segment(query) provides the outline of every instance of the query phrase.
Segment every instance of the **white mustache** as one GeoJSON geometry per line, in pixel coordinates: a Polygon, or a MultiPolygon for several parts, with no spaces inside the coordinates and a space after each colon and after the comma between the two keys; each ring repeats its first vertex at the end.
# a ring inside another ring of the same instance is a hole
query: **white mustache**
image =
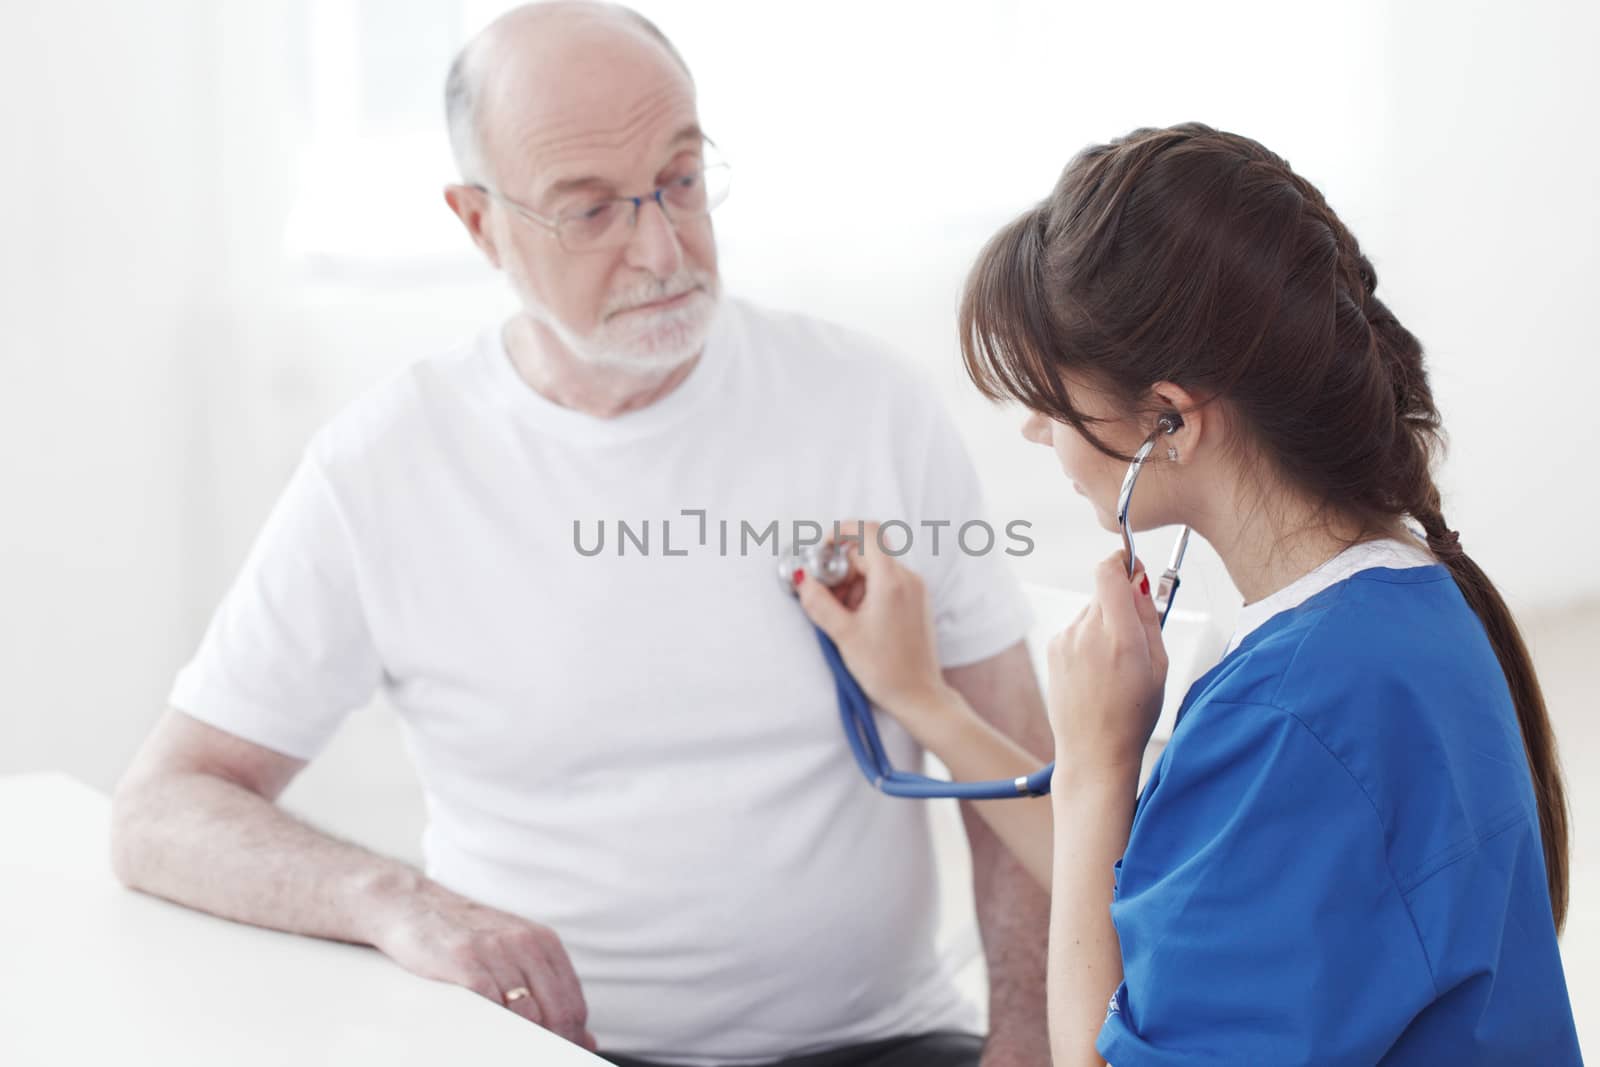
{"type": "Polygon", "coordinates": [[[603,317],[607,318],[645,305],[675,298],[693,290],[705,288],[705,278],[698,272],[687,272],[656,283],[637,287],[615,295],[608,300],[603,317]]]}

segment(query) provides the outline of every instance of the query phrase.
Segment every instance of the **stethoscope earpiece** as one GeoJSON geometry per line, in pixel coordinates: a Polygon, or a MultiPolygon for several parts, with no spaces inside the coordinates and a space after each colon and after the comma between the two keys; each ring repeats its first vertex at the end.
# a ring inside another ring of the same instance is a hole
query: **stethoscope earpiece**
{"type": "MultiPolygon", "coordinates": [[[[1185,424],[1182,416],[1176,412],[1169,412],[1158,417],[1156,429],[1144,442],[1135,454],[1124,479],[1118,499],[1117,520],[1124,544],[1126,568],[1131,579],[1137,568],[1137,558],[1128,517],[1134,491],[1141,470],[1160,436],[1173,434],[1185,424]]],[[[1162,578],[1156,598],[1163,625],[1179,581],[1178,574],[1186,550],[1190,532],[1189,526],[1181,528],[1170,564],[1162,578]]]]}

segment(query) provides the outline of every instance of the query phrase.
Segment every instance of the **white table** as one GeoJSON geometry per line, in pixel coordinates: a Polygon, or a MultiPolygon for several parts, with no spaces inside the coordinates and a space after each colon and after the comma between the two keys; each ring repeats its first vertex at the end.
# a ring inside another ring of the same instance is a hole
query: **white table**
{"type": "Polygon", "coordinates": [[[372,949],[263,930],[197,913],[123,888],[109,871],[107,798],[63,775],[0,776],[0,1064],[28,1067],[41,1064],[271,1065],[516,1063],[552,1067],[594,1067],[605,1062],[466,990],[412,976],[372,949]]]}

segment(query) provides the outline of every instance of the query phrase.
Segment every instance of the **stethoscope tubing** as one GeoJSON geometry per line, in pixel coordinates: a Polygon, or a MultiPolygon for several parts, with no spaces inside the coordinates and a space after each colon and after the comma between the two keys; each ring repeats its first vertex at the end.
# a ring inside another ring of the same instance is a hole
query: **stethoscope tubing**
{"type": "Polygon", "coordinates": [[[1053,761],[1030,775],[1010,780],[956,782],[894,769],[884,749],[871,706],[865,694],[845,665],[835,643],[821,628],[814,627],[822,652],[834,676],[843,727],[854,759],[863,774],[877,789],[888,795],[907,798],[1004,799],[1048,794],[1054,767],[1053,761]]]}

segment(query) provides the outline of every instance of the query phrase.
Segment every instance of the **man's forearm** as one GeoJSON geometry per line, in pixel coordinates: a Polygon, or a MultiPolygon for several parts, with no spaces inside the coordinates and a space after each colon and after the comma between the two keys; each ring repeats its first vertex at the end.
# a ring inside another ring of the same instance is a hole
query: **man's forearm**
{"type": "MultiPolygon", "coordinates": [[[[1047,892],[1031,877],[969,803],[961,805],[972,855],[975,903],[988,968],[991,1048],[986,1052],[986,1063],[1042,1064],[1048,1062],[1046,991],[1046,962],[1050,904],[1047,892]]],[[[1044,762],[1053,748],[1043,702],[1025,645],[1020,644],[977,664],[945,671],[946,680],[966,698],[976,712],[1044,762]]]]}
{"type": "MultiPolygon", "coordinates": [[[[1033,1048],[1041,1052],[1047,1048],[1046,999],[1046,965],[1049,913],[1049,897],[969,805],[961,805],[971,848],[976,910],[988,970],[990,1033],[996,1041],[1016,1045],[1019,1053],[1033,1048]]],[[[1046,1062],[1023,1058],[1018,1062],[1046,1062]]]]}
{"type": "Polygon", "coordinates": [[[263,797],[219,777],[197,772],[152,777],[119,792],[113,807],[112,862],[118,877],[130,887],[232,920],[310,936],[376,945],[383,902],[405,899],[425,882],[420,872],[404,864],[334,838],[300,822],[263,797]]]}
{"type": "Polygon", "coordinates": [[[141,775],[119,789],[113,808],[112,860],[117,874],[127,885],[193,908],[238,921],[314,937],[373,945],[414,975],[461,986],[588,1049],[595,1048],[581,985],[557,933],[530,920],[483,906],[430,881],[413,868],[315,830],[275,807],[276,787],[259,793],[218,775],[169,771],[141,775]]]}

